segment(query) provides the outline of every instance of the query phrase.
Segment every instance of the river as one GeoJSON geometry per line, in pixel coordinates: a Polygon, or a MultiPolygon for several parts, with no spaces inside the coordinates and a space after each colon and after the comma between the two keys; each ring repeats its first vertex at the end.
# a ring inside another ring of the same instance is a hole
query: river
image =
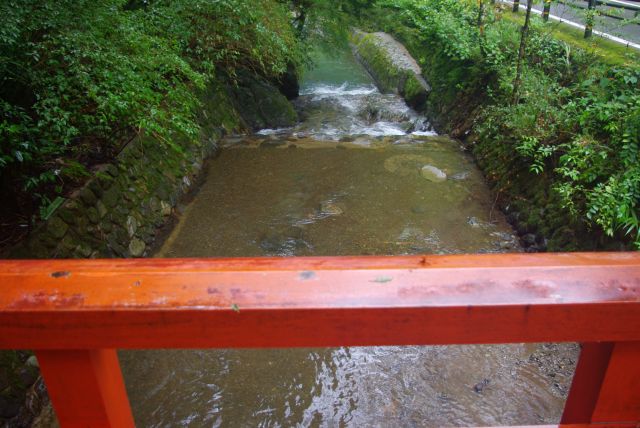
{"type": "MultiPolygon", "coordinates": [[[[296,105],[302,121],[295,128],[264,130],[252,136],[236,136],[226,139],[219,155],[208,163],[205,181],[158,252],[158,257],[280,256],[466,253],[520,251],[517,238],[503,217],[473,160],[459,142],[435,134],[426,119],[408,108],[397,95],[379,93],[366,73],[347,51],[335,59],[319,55],[315,68],[306,73],[296,105]]],[[[559,420],[577,357],[576,345],[526,344],[481,346],[429,346],[264,350],[182,350],[121,352],[123,370],[136,422],[140,427],[211,426],[266,427],[314,426],[450,426],[553,423],[559,420]]]]}

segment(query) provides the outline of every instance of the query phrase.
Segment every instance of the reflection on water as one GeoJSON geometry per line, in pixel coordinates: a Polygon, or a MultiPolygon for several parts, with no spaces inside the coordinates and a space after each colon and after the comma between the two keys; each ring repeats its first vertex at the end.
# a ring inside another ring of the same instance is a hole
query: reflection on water
{"type": "Polygon", "coordinates": [[[518,423],[537,424],[559,419],[566,386],[571,380],[566,374],[573,365],[574,351],[572,347],[510,345],[506,346],[392,347],[322,349],[215,351],[146,351],[125,354],[123,360],[128,382],[135,378],[136,386],[128,388],[139,426],[346,426],[465,426],[518,423]]]}
{"type": "MultiPolygon", "coordinates": [[[[266,130],[256,136],[229,138],[220,156],[209,164],[207,180],[158,255],[169,257],[214,256],[401,254],[519,251],[516,238],[498,211],[478,169],[455,141],[432,135],[427,121],[406,107],[397,96],[379,94],[365,74],[347,57],[339,61],[327,60],[309,74],[297,106],[304,121],[293,129],[266,130]]],[[[572,345],[511,345],[507,346],[398,347],[337,348],[333,349],[165,351],[122,352],[122,366],[138,426],[446,426],[557,423],[574,365],[576,350],[572,345]]]]}

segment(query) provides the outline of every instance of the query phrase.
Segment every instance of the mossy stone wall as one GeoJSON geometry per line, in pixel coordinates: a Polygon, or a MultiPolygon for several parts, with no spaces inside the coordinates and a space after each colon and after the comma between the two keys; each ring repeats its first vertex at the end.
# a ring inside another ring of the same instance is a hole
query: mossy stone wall
{"type": "Polygon", "coordinates": [[[204,160],[217,149],[219,139],[228,132],[265,127],[291,126],[296,122],[297,116],[290,102],[270,82],[244,72],[240,81],[229,84],[215,83],[201,95],[203,108],[200,113],[201,135],[197,142],[178,136],[169,144],[149,135],[139,135],[127,145],[112,163],[97,168],[92,179],[66,200],[49,219],[32,232],[26,241],[10,253],[12,258],[73,258],[138,257],[147,256],[154,241],[157,229],[167,221],[180,198],[193,187],[202,168],[204,160]]]}
{"type": "Polygon", "coordinates": [[[11,256],[18,258],[59,258],[140,257],[148,254],[149,249],[155,238],[156,229],[163,224],[170,215],[180,197],[191,188],[202,166],[204,159],[216,150],[218,140],[224,133],[239,127],[239,117],[229,103],[222,87],[212,87],[203,98],[202,120],[205,125],[200,140],[195,142],[177,136],[171,145],[149,135],[140,135],[131,140],[113,162],[98,168],[89,182],[75,193],[45,222],[30,235],[26,242],[13,251],[11,256]]]}

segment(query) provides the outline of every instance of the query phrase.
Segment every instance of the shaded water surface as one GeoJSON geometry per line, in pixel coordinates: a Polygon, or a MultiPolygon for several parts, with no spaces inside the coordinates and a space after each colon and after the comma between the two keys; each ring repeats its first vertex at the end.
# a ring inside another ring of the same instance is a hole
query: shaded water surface
{"type": "MultiPolygon", "coordinates": [[[[303,121],[292,129],[265,130],[255,136],[228,138],[219,157],[209,163],[207,180],[158,254],[167,257],[337,255],[499,252],[519,250],[516,238],[500,213],[494,209],[494,202],[478,170],[456,141],[434,135],[427,121],[406,107],[398,96],[379,94],[368,77],[349,56],[336,60],[324,60],[307,77],[297,107],[303,121]]],[[[447,426],[552,423],[559,419],[577,353],[573,345],[507,345],[503,346],[402,347],[272,350],[143,351],[122,353],[122,365],[138,426],[447,426]]]]}

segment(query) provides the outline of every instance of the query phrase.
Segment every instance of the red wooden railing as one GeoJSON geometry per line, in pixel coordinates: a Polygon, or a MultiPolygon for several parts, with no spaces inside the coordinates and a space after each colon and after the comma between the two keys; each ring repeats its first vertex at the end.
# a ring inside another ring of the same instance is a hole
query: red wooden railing
{"type": "Polygon", "coordinates": [[[272,259],[93,260],[0,261],[0,348],[35,349],[61,426],[121,427],[134,426],[115,349],[124,348],[258,348],[387,345],[470,344],[579,341],[584,345],[561,423],[585,426],[640,426],[640,253],[576,253],[572,254],[302,258],[272,259]]]}

